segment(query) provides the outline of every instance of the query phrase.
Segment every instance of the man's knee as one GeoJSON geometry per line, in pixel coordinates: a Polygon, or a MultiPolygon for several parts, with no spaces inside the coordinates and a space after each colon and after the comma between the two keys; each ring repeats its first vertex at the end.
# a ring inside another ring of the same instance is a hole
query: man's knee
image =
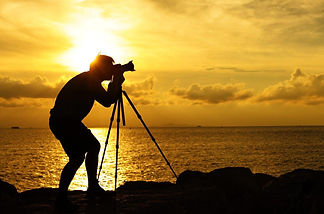
{"type": "Polygon", "coordinates": [[[69,156],[69,160],[70,164],[77,165],[75,166],[82,165],[83,162],[85,158],[85,155],[84,154],[80,154],[78,155],[74,155],[70,157],[69,156]]]}
{"type": "Polygon", "coordinates": [[[94,141],[91,145],[90,149],[89,147],[89,152],[94,153],[95,153],[99,154],[100,150],[100,143],[98,141],[94,141]]]}

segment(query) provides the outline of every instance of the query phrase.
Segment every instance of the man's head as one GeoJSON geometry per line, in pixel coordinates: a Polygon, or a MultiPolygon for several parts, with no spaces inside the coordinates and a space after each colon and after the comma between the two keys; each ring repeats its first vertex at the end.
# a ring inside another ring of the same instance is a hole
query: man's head
{"type": "Polygon", "coordinates": [[[94,74],[101,79],[106,80],[111,80],[113,74],[114,62],[113,58],[110,57],[105,55],[97,55],[97,56],[94,61],[90,64],[90,72],[94,74]]]}

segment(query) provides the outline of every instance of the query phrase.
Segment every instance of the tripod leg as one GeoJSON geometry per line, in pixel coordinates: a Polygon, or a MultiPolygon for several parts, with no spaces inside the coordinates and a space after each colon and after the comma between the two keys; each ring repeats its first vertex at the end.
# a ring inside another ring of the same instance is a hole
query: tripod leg
{"type": "MultiPolygon", "coordinates": [[[[119,141],[119,133],[120,117],[120,112],[121,104],[120,97],[117,102],[118,102],[117,117],[117,126],[116,143],[116,158],[115,175],[115,192],[116,194],[117,183],[117,179],[118,163],[118,157],[119,141]]],[[[120,96],[121,98],[121,95],[120,96]]]]}
{"type": "Polygon", "coordinates": [[[113,108],[112,115],[111,115],[109,127],[106,140],[105,143],[104,151],[103,153],[101,162],[97,178],[98,181],[99,179],[99,178],[102,167],[105,155],[106,150],[108,143],[109,138],[111,129],[112,128],[112,124],[114,119],[115,112],[117,104],[118,101],[116,101],[113,108]]]}
{"type": "Polygon", "coordinates": [[[124,111],[123,98],[122,94],[121,92],[120,99],[121,108],[122,118],[123,126],[125,126],[125,115],[124,111]]]}
{"type": "Polygon", "coordinates": [[[164,159],[171,170],[173,174],[176,178],[178,178],[175,172],[167,159],[161,149],[157,143],[155,139],[146,125],[141,116],[132,102],[125,91],[122,91],[124,95],[133,109],[137,116],[148,133],[154,143],[158,149],[164,159]]]}

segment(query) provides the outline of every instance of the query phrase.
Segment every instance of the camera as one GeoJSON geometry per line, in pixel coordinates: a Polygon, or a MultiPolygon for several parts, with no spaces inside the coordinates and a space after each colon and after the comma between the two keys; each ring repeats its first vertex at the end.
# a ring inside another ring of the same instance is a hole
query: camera
{"type": "Polygon", "coordinates": [[[126,64],[122,65],[118,64],[114,65],[115,69],[115,72],[121,72],[123,73],[127,71],[135,71],[133,62],[131,61],[130,61],[126,64]]]}

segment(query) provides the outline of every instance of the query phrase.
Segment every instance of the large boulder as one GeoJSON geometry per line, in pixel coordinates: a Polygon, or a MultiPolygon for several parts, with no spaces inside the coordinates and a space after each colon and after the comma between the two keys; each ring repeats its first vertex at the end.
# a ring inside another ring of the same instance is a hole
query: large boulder
{"type": "Polygon", "coordinates": [[[261,173],[256,173],[252,176],[255,178],[255,181],[260,188],[263,189],[270,183],[274,181],[274,180],[278,178],[275,177],[267,174],[261,173]]]}
{"type": "Polygon", "coordinates": [[[207,186],[211,184],[207,182],[209,181],[206,179],[208,178],[208,174],[203,172],[197,171],[186,170],[179,175],[176,181],[176,184],[183,186],[193,186],[191,187],[198,186],[207,186]]]}
{"type": "Polygon", "coordinates": [[[227,168],[216,169],[208,173],[206,173],[195,171],[186,171],[180,174],[176,184],[183,186],[185,194],[184,202],[183,206],[186,207],[188,213],[254,213],[257,209],[256,203],[258,194],[262,190],[256,181],[256,179],[250,169],[242,167],[225,167],[227,168]]]}
{"type": "Polygon", "coordinates": [[[216,186],[221,189],[233,189],[233,191],[237,191],[243,188],[249,188],[253,191],[259,191],[259,186],[257,182],[256,178],[249,168],[239,167],[227,167],[225,168],[216,169],[208,173],[205,173],[197,171],[185,171],[179,175],[178,180],[177,178],[176,184],[181,185],[188,188],[203,188],[214,187],[216,186]]]}
{"type": "Polygon", "coordinates": [[[263,209],[268,211],[268,213],[315,213],[324,213],[324,172],[320,171],[305,169],[297,169],[293,171],[282,175],[278,178],[267,184],[264,188],[262,193],[263,209]]]}
{"type": "Polygon", "coordinates": [[[0,213],[17,213],[20,206],[19,199],[19,195],[16,188],[12,185],[4,181],[0,180],[0,213]]]}

